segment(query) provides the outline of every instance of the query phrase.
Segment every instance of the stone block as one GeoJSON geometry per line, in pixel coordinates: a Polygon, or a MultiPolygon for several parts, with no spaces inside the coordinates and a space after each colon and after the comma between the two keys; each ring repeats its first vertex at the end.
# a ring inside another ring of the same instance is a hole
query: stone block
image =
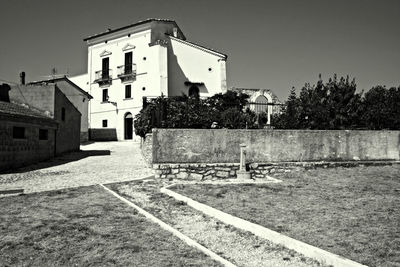
{"type": "Polygon", "coordinates": [[[189,175],[187,172],[181,172],[177,174],[176,173],[176,178],[181,179],[187,179],[189,175]]]}
{"type": "Polygon", "coordinates": [[[171,171],[171,169],[163,169],[161,170],[162,174],[169,174],[171,171]]]}
{"type": "Polygon", "coordinates": [[[258,169],[259,164],[257,163],[252,163],[251,165],[250,163],[250,168],[256,169],[257,167],[258,169]]]}
{"type": "Polygon", "coordinates": [[[168,179],[175,179],[176,177],[176,175],[174,174],[169,174],[165,177],[168,179]]]}
{"type": "Polygon", "coordinates": [[[171,174],[176,174],[180,172],[180,170],[178,169],[171,169],[171,174]]]}
{"type": "Polygon", "coordinates": [[[219,167],[215,167],[215,170],[220,171],[229,171],[232,169],[227,167],[223,167],[217,166],[219,167]]]}
{"type": "Polygon", "coordinates": [[[217,171],[216,174],[217,177],[224,178],[228,178],[229,176],[229,172],[227,171],[217,171]]]}
{"type": "Polygon", "coordinates": [[[211,175],[207,175],[203,177],[203,180],[210,180],[214,177],[211,175]]]}
{"type": "Polygon", "coordinates": [[[236,171],[234,170],[232,170],[229,172],[230,176],[235,176],[236,175],[236,171]]]}
{"type": "Polygon", "coordinates": [[[190,175],[190,179],[196,180],[197,181],[201,181],[203,177],[203,175],[201,174],[195,173],[191,173],[190,175]]]}
{"type": "Polygon", "coordinates": [[[211,169],[207,170],[204,174],[205,176],[210,175],[215,173],[215,170],[214,169],[211,169]]]}

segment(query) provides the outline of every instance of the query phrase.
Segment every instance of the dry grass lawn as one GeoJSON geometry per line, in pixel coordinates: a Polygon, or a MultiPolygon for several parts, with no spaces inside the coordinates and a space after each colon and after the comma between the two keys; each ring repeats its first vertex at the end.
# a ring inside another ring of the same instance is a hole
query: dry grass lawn
{"type": "Polygon", "coordinates": [[[400,165],[387,166],[321,169],[317,169],[301,172],[286,173],[275,177],[283,179],[283,183],[266,185],[194,185],[176,186],[173,190],[206,204],[234,215],[261,225],[310,244],[370,266],[400,266],[400,165]]]}
{"type": "Polygon", "coordinates": [[[0,266],[145,266],[220,266],[202,253],[188,246],[181,241],[148,220],[98,186],[91,186],[65,190],[47,192],[11,197],[0,198],[0,266]]]}

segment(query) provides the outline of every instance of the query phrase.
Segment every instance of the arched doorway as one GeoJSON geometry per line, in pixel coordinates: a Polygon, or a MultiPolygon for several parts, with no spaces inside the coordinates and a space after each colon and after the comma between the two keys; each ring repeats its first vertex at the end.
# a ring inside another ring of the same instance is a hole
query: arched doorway
{"type": "Polygon", "coordinates": [[[125,140],[131,140],[133,137],[133,117],[131,113],[129,112],[125,114],[124,121],[124,134],[125,140]]]}
{"type": "Polygon", "coordinates": [[[198,86],[194,84],[192,84],[189,89],[188,95],[191,97],[199,98],[199,95],[200,91],[198,86]]]}

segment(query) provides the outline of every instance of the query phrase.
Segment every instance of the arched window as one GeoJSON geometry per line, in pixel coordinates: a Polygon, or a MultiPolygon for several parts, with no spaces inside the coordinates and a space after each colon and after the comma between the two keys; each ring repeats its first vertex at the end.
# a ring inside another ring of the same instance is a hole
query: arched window
{"type": "Polygon", "coordinates": [[[260,95],[256,98],[255,103],[254,111],[258,114],[263,112],[268,113],[268,100],[265,96],[261,95],[260,95]]]}

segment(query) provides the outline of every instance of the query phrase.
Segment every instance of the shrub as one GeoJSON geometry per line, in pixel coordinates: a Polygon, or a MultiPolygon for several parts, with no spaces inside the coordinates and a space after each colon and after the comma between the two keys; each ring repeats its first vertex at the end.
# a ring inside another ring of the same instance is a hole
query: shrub
{"type": "Polygon", "coordinates": [[[227,93],[215,95],[209,98],[201,99],[196,96],[189,97],[185,95],[177,97],[171,97],[167,98],[163,96],[150,100],[142,110],[135,116],[134,125],[136,134],[142,137],[147,133],[151,132],[151,129],[156,127],[169,128],[210,128],[216,122],[219,128],[253,128],[257,127],[257,118],[254,112],[244,108],[247,103],[248,95],[244,94],[238,94],[229,90],[227,93]]]}

